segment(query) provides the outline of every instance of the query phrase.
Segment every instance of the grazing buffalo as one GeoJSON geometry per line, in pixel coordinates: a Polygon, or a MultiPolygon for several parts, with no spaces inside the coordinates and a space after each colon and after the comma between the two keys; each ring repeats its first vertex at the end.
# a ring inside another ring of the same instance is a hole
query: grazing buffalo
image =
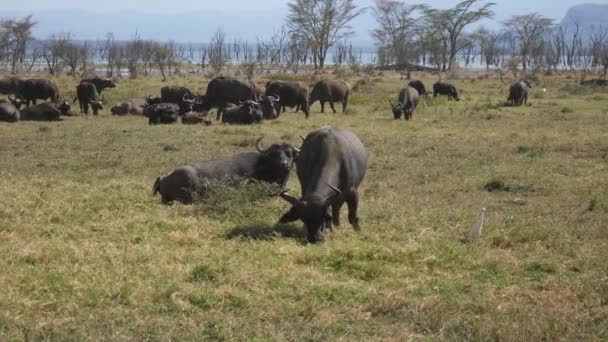
{"type": "Polygon", "coordinates": [[[11,103],[5,100],[0,100],[0,121],[10,122],[14,122],[19,121],[20,117],[20,113],[17,107],[15,106],[11,103]]]}
{"type": "Polygon", "coordinates": [[[0,80],[0,94],[13,95],[20,95],[24,81],[18,78],[14,77],[9,77],[1,79],[0,80]]]}
{"type": "Polygon", "coordinates": [[[413,80],[409,82],[408,85],[409,86],[417,90],[419,95],[422,96],[430,94],[427,91],[425,86],[423,82],[419,80],[413,80]]]}
{"type": "Polygon", "coordinates": [[[160,193],[163,203],[170,203],[176,201],[186,204],[190,204],[194,201],[197,188],[203,179],[222,179],[228,177],[239,177],[277,184],[283,188],[288,179],[291,168],[299,150],[286,143],[272,145],[264,151],[260,146],[261,137],[257,140],[256,145],[257,152],[244,153],[228,158],[216,160],[203,161],[179,167],[167,175],[158,177],[153,185],[153,194],[160,193]]]}
{"type": "Polygon", "coordinates": [[[79,82],[82,84],[83,83],[90,83],[94,84],[98,93],[101,94],[104,89],[109,88],[115,88],[116,84],[110,79],[106,79],[97,77],[90,77],[92,78],[83,79],[79,82]]]}
{"type": "Polygon", "coordinates": [[[419,98],[419,93],[414,87],[409,86],[405,88],[402,88],[399,94],[397,104],[391,104],[392,109],[395,119],[400,119],[403,113],[405,120],[409,120],[412,118],[414,110],[415,110],[418,104],[419,98]]]}
{"type": "Polygon", "coordinates": [[[244,102],[238,106],[227,107],[224,112],[222,118],[222,123],[235,124],[248,124],[261,123],[263,118],[263,113],[260,104],[252,100],[249,100],[244,102]]]}
{"type": "Polygon", "coordinates": [[[55,83],[49,80],[43,79],[28,79],[23,82],[19,96],[20,96],[28,107],[31,103],[36,104],[37,99],[41,99],[43,100],[50,99],[51,102],[57,102],[59,95],[58,89],[55,83]]]}
{"type": "Polygon", "coordinates": [[[256,100],[255,90],[255,86],[253,83],[231,78],[223,77],[217,77],[209,82],[207,87],[206,94],[197,98],[194,109],[198,111],[208,111],[213,108],[218,108],[216,120],[219,120],[227,103],[237,103],[249,100],[256,100]]]}
{"type": "Polygon", "coordinates": [[[456,87],[449,83],[441,81],[439,81],[433,84],[433,96],[435,97],[438,95],[447,95],[449,100],[455,99],[456,101],[460,101],[456,87]]]}
{"type": "Polygon", "coordinates": [[[79,101],[80,112],[88,115],[89,104],[91,107],[94,115],[98,115],[98,110],[103,110],[103,106],[101,101],[100,101],[98,92],[95,84],[86,82],[80,82],[76,89],[77,96],[73,99],[73,102],[79,101]]]}
{"type": "Polygon", "coordinates": [[[348,206],[348,218],[355,231],[359,229],[357,210],[359,199],[357,189],[364,177],[367,166],[368,155],[361,141],[352,132],[332,127],[326,126],[312,132],[305,138],[296,162],[297,168],[297,173],[301,186],[302,197],[298,199],[283,192],[280,196],[291,204],[292,208],[282,216],[279,222],[284,223],[302,220],[306,226],[309,243],[323,240],[323,235],[325,228],[331,228],[332,223],[337,226],[340,224],[339,214],[344,201],[348,206]]]}
{"type": "Polygon", "coordinates": [[[143,115],[143,108],[146,104],[146,100],[136,98],[138,99],[132,99],[120,102],[115,104],[111,109],[112,115],[122,116],[127,115],[143,115]]]}
{"type": "Polygon", "coordinates": [[[25,108],[20,111],[20,121],[61,121],[61,115],[68,115],[70,110],[70,105],[68,101],[64,101],[60,103],[51,102],[47,102],[36,105],[30,106],[25,108]]]}
{"type": "Polygon", "coordinates": [[[588,80],[582,81],[581,80],[580,85],[585,86],[608,86],[608,80],[602,79],[592,79],[588,80]]]}
{"type": "Polygon", "coordinates": [[[510,87],[509,96],[507,100],[513,106],[520,106],[527,103],[528,95],[529,88],[533,88],[528,80],[524,80],[522,81],[517,81],[513,83],[510,87]]]}
{"type": "Polygon", "coordinates": [[[148,117],[150,125],[165,124],[172,124],[177,122],[177,118],[180,113],[181,109],[177,104],[173,103],[158,103],[154,104],[149,104],[144,107],[144,116],[148,117]]]}
{"type": "Polygon", "coordinates": [[[324,107],[326,102],[329,102],[333,113],[336,113],[333,102],[341,102],[342,106],[342,112],[345,113],[350,92],[350,85],[344,81],[340,80],[320,80],[313,88],[310,94],[309,105],[312,106],[317,100],[320,101],[321,107],[321,113],[324,113],[324,107]]]}
{"type": "Polygon", "coordinates": [[[308,87],[302,82],[278,81],[269,81],[266,85],[266,96],[275,96],[280,98],[280,105],[285,113],[285,107],[296,107],[296,113],[301,109],[305,113],[305,117],[308,118],[309,116],[308,87]]]}

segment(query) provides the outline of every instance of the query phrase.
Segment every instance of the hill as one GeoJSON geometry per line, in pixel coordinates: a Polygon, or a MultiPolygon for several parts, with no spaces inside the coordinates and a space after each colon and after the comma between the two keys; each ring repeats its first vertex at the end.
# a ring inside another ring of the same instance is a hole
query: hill
{"type": "Polygon", "coordinates": [[[561,20],[560,25],[569,28],[573,27],[577,23],[584,29],[590,29],[593,27],[597,27],[602,26],[608,29],[608,4],[583,4],[572,7],[568,10],[564,18],[561,20]]]}

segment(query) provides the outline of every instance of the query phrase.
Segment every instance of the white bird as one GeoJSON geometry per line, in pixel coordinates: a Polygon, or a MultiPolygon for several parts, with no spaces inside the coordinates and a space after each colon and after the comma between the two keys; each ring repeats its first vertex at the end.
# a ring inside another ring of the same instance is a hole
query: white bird
{"type": "Polygon", "coordinates": [[[547,91],[546,88],[543,88],[542,91],[545,92],[547,91]]]}
{"type": "Polygon", "coordinates": [[[479,216],[476,222],[473,224],[471,226],[468,237],[468,240],[471,241],[474,239],[479,237],[483,228],[484,216],[486,210],[485,206],[484,208],[481,208],[479,216]]]}

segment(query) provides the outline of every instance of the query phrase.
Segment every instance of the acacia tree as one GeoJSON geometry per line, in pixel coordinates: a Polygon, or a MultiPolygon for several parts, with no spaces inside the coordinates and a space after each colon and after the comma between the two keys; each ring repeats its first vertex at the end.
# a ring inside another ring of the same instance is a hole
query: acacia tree
{"type": "Polygon", "coordinates": [[[415,31],[417,19],[413,18],[413,13],[422,7],[418,5],[408,5],[399,1],[387,0],[375,0],[375,6],[372,11],[378,25],[370,34],[376,41],[382,52],[386,54],[383,58],[387,64],[393,61],[398,65],[405,66],[409,73],[408,63],[417,58],[414,47],[414,40],[417,36],[415,31]]]}
{"type": "Polygon", "coordinates": [[[534,48],[538,45],[541,40],[543,35],[553,24],[553,20],[545,17],[537,13],[533,13],[529,14],[512,16],[511,18],[504,22],[505,27],[508,29],[517,40],[519,45],[519,53],[523,70],[525,71],[527,68],[530,54],[534,48]]]}
{"type": "Polygon", "coordinates": [[[295,0],[288,4],[289,13],[287,19],[287,26],[292,34],[299,36],[299,40],[304,40],[311,46],[313,53],[313,62],[316,69],[324,67],[328,49],[338,42],[353,34],[349,24],[355,18],[364,12],[364,9],[358,9],[353,0],[295,0]]]}
{"type": "Polygon", "coordinates": [[[447,44],[445,55],[447,56],[448,64],[447,68],[451,68],[455,63],[457,54],[463,49],[472,44],[471,40],[462,38],[463,31],[465,27],[484,18],[491,18],[495,15],[491,8],[496,4],[491,2],[490,3],[480,4],[482,0],[466,0],[459,3],[453,8],[443,10],[425,7],[426,20],[429,26],[433,31],[437,31],[438,35],[444,37],[447,44]]]}

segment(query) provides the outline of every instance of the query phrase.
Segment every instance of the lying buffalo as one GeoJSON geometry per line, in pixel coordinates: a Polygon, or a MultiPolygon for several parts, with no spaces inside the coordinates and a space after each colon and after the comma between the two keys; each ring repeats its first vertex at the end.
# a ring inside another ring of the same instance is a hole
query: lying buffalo
{"type": "Polygon", "coordinates": [[[279,106],[280,98],[271,96],[261,95],[258,99],[263,114],[263,118],[270,120],[277,119],[279,116],[279,112],[275,109],[279,106]]]}
{"type": "Polygon", "coordinates": [[[83,79],[79,82],[82,83],[90,83],[94,84],[98,93],[100,94],[107,88],[115,88],[116,84],[110,79],[101,78],[97,77],[92,77],[90,78],[83,79]]]}
{"type": "Polygon", "coordinates": [[[209,82],[207,87],[206,94],[197,98],[195,105],[195,110],[199,111],[208,111],[214,108],[218,108],[216,120],[219,120],[222,114],[224,109],[228,103],[237,103],[249,100],[256,100],[255,90],[255,86],[253,83],[236,79],[224,77],[217,77],[209,82]]]}
{"type": "Polygon", "coordinates": [[[252,100],[248,100],[237,106],[227,107],[224,111],[222,118],[222,123],[235,124],[254,124],[261,123],[263,119],[263,113],[260,104],[252,100]]]}
{"type": "Polygon", "coordinates": [[[288,144],[274,144],[264,151],[260,146],[261,137],[257,140],[256,145],[257,152],[243,153],[229,158],[197,162],[179,167],[167,175],[158,177],[153,185],[153,194],[160,193],[163,203],[170,203],[176,201],[186,204],[190,204],[194,201],[197,188],[203,179],[221,179],[227,177],[239,177],[277,184],[283,188],[288,180],[290,170],[299,150],[288,144]]]}
{"type": "Polygon", "coordinates": [[[425,86],[423,82],[419,80],[413,80],[409,82],[408,85],[409,86],[417,90],[418,94],[421,96],[428,95],[428,93],[425,86]]]}
{"type": "Polygon", "coordinates": [[[405,120],[409,120],[412,118],[414,110],[415,110],[418,104],[419,98],[419,92],[414,88],[410,86],[402,88],[399,94],[397,104],[390,103],[391,105],[395,120],[396,119],[400,119],[402,114],[403,114],[405,120]]]}
{"type": "Polygon", "coordinates": [[[20,111],[20,121],[57,121],[61,120],[61,115],[69,115],[70,107],[69,102],[63,101],[59,103],[47,102],[36,105],[30,106],[25,108],[20,111]]]}
{"type": "Polygon", "coordinates": [[[524,80],[522,81],[517,81],[513,83],[510,87],[509,96],[507,100],[511,106],[520,106],[527,103],[529,88],[533,88],[528,80],[524,80]]]}
{"type": "Polygon", "coordinates": [[[280,223],[284,223],[302,220],[306,226],[309,243],[323,240],[323,235],[325,228],[331,228],[332,223],[337,226],[341,223],[339,217],[341,206],[346,201],[348,208],[348,218],[355,231],[359,229],[359,219],[357,213],[359,198],[357,190],[365,175],[368,157],[362,142],[352,132],[332,127],[326,126],[312,132],[305,138],[296,162],[297,168],[297,173],[301,186],[302,197],[298,199],[284,192],[280,195],[292,205],[291,209],[281,217],[280,223]]]}
{"type": "Polygon", "coordinates": [[[585,86],[608,86],[608,80],[602,79],[592,79],[588,80],[582,81],[581,80],[580,85],[585,86]]]}
{"type": "Polygon", "coordinates": [[[175,103],[179,105],[183,112],[187,112],[192,109],[192,105],[194,101],[195,96],[193,94],[188,88],[179,86],[165,86],[161,88],[161,98],[162,102],[169,103],[175,103]]]}
{"type": "Polygon", "coordinates": [[[20,96],[28,107],[31,103],[36,104],[37,99],[47,100],[48,98],[52,102],[57,102],[59,95],[58,89],[55,83],[49,80],[43,79],[28,79],[23,82],[20,93],[20,96]]]}
{"type": "Polygon", "coordinates": [[[455,99],[456,101],[460,101],[456,87],[449,83],[441,81],[439,81],[433,84],[433,96],[435,97],[438,95],[447,95],[449,100],[455,99]]]}
{"type": "Polygon", "coordinates": [[[103,110],[103,106],[100,100],[96,85],[88,82],[80,82],[76,89],[76,96],[73,101],[74,102],[79,101],[80,112],[88,115],[89,105],[91,106],[94,115],[98,115],[99,110],[103,110]]]}
{"type": "Polygon", "coordinates": [[[115,104],[111,109],[112,115],[122,116],[127,115],[143,115],[143,108],[146,104],[146,100],[136,98],[138,99],[132,99],[120,102],[115,104]]]}
{"type": "Polygon", "coordinates": [[[10,122],[14,122],[19,121],[20,117],[20,113],[17,107],[13,105],[13,104],[9,102],[4,100],[0,100],[0,121],[10,122]]]}
{"type": "Polygon", "coordinates": [[[149,121],[147,122],[151,125],[164,124],[171,124],[176,123],[181,110],[177,104],[173,103],[157,103],[153,104],[149,104],[144,107],[144,116],[148,117],[149,121]]]}
{"type": "Polygon", "coordinates": [[[334,107],[334,102],[340,102],[342,105],[342,112],[345,112],[347,107],[350,90],[350,85],[344,81],[340,80],[321,80],[312,89],[308,103],[311,107],[316,101],[320,101],[321,107],[321,113],[324,113],[324,107],[326,102],[329,102],[331,108],[333,113],[337,113],[334,107]]]}
{"type": "Polygon", "coordinates": [[[309,118],[309,104],[308,87],[302,82],[278,81],[276,80],[267,82],[266,87],[266,95],[278,97],[280,98],[280,106],[285,113],[285,107],[296,107],[296,113],[301,109],[305,113],[305,117],[309,118]]]}

